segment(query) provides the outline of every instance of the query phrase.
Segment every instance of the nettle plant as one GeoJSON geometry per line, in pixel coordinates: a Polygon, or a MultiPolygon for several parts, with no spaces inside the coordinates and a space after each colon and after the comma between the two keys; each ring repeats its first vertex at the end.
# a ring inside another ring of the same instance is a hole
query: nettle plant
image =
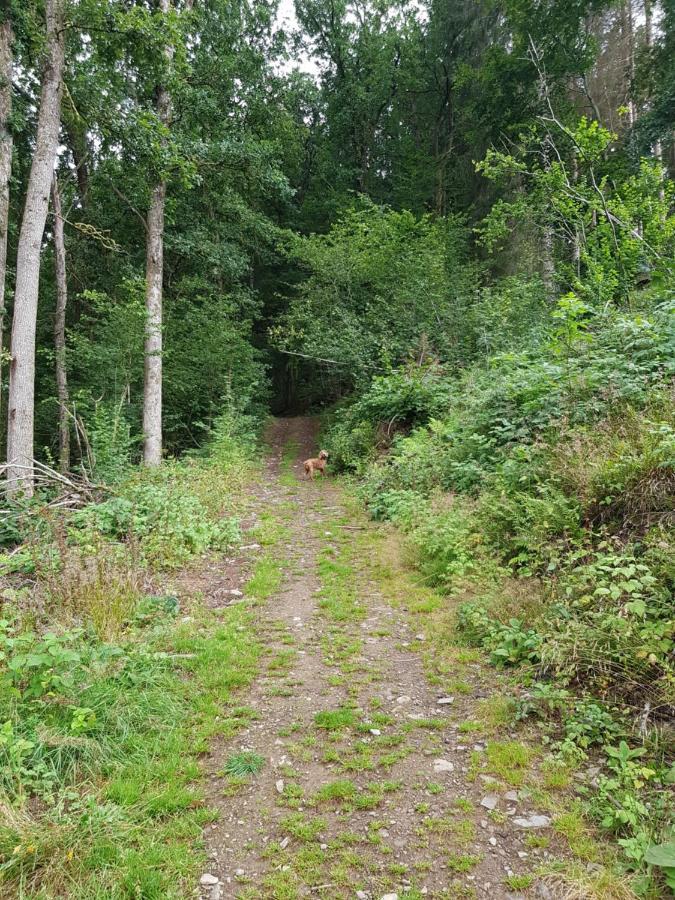
{"type": "Polygon", "coordinates": [[[481,242],[491,250],[502,248],[512,235],[514,222],[546,237],[544,243],[557,250],[557,274],[582,301],[601,307],[625,298],[646,275],[655,284],[672,281],[674,275],[672,262],[675,249],[675,218],[671,213],[675,191],[659,162],[643,158],[633,174],[616,182],[612,177],[610,159],[617,136],[585,116],[572,128],[550,116],[521,136],[519,149],[513,154],[490,150],[476,169],[489,179],[512,189],[510,195],[496,203],[478,230],[481,242]]]}

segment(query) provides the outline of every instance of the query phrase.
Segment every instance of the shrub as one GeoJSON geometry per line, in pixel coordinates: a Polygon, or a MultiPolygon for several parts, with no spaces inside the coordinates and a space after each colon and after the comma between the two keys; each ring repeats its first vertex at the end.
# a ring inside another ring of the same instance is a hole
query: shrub
{"type": "Polygon", "coordinates": [[[412,365],[373,379],[368,388],[358,399],[337,409],[327,429],[325,441],[331,451],[334,464],[340,468],[359,470],[380,451],[391,446],[397,436],[425,423],[441,414],[448,406],[450,394],[449,383],[440,367],[431,363],[424,366],[412,365]]]}
{"type": "Polygon", "coordinates": [[[217,477],[206,478],[207,484],[203,483],[204,474],[195,464],[168,463],[156,471],[145,470],[119,487],[119,494],[101,503],[91,505],[73,517],[73,525],[80,530],[79,542],[87,542],[91,530],[108,538],[119,540],[131,536],[138,542],[144,556],[150,560],[171,566],[179,565],[191,556],[215,549],[223,549],[236,543],[240,536],[238,522],[233,518],[217,518],[215,510],[220,502],[217,477]]]}
{"type": "Polygon", "coordinates": [[[457,624],[459,633],[472,644],[483,647],[490,650],[490,660],[497,666],[515,665],[538,662],[541,637],[534,629],[526,628],[521,620],[512,617],[507,623],[502,623],[491,617],[486,608],[474,603],[461,604],[458,611],[457,624]]]}

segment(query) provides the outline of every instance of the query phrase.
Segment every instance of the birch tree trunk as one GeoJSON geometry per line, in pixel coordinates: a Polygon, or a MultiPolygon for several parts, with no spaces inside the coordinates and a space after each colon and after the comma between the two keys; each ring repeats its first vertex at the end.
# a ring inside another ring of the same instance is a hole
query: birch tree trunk
{"type": "Polygon", "coordinates": [[[38,299],[41,246],[49,204],[49,198],[58,144],[64,51],[63,0],[45,0],[47,46],[36,135],[36,144],[29,177],[17,251],[15,296],[11,343],[7,448],[8,464],[8,491],[12,496],[21,490],[29,497],[33,492],[32,471],[34,448],[35,339],[38,299]]]}
{"type": "Polygon", "coordinates": [[[68,472],[70,465],[70,432],[68,415],[69,396],[67,378],[65,328],[67,301],[67,286],[66,257],[61,200],[57,177],[55,173],[52,184],[52,206],[54,217],[54,240],[55,260],[56,304],[54,324],[55,370],[57,388],[59,448],[59,468],[62,473],[68,472]]]}
{"type": "Polygon", "coordinates": [[[12,52],[13,32],[8,5],[4,3],[0,5],[6,19],[0,23],[0,417],[2,413],[3,381],[3,363],[2,354],[4,346],[5,294],[10,192],[10,181],[12,164],[13,138],[10,128],[10,121],[12,109],[12,52]]]}
{"type": "MultiPolygon", "coordinates": [[[[148,466],[156,466],[161,463],[162,455],[162,327],[164,215],[166,192],[166,181],[163,175],[153,188],[147,219],[146,246],[146,311],[144,399],[143,409],[144,463],[148,466]]],[[[161,124],[168,127],[171,119],[171,98],[165,85],[158,85],[156,96],[156,111],[161,124]]],[[[170,0],[159,0],[159,9],[165,16],[170,10],[170,0]]],[[[164,52],[168,62],[173,58],[173,48],[167,44],[164,52]]]]}
{"type": "Polygon", "coordinates": [[[624,38],[626,45],[626,62],[627,94],[628,121],[630,126],[633,127],[636,121],[636,112],[633,94],[635,74],[635,57],[634,34],[632,0],[624,0],[622,7],[622,29],[624,38]]]}
{"type": "MultiPolygon", "coordinates": [[[[648,52],[651,52],[653,45],[653,13],[652,0],[644,0],[645,36],[645,45],[648,52]]],[[[653,148],[654,155],[658,162],[663,166],[663,146],[661,140],[657,138],[653,148]]],[[[662,202],[665,198],[665,174],[663,172],[661,186],[659,190],[659,197],[662,202]]]]}

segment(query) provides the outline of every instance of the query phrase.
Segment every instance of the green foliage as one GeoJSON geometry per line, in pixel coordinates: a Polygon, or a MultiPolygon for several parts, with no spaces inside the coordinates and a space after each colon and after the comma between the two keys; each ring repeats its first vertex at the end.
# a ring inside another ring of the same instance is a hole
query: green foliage
{"type": "Polygon", "coordinates": [[[461,605],[458,611],[458,629],[472,644],[489,649],[491,661],[498,666],[504,666],[539,662],[541,637],[534,629],[527,629],[520,620],[513,618],[506,623],[502,623],[490,617],[486,609],[478,604],[468,603],[461,605]]]}
{"type": "Polygon", "coordinates": [[[670,261],[674,253],[675,221],[672,215],[672,184],[665,181],[661,165],[643,158],[637,170],[617,183],[598,171],[603,169],[608,147],[617,138],[595,121],[590,121],[584,117],[572,128],[557,121],[555,134],[538,132],[534,127],[524,136],[516,156],[491,149],[477,169],[488,178],[506,184],[520,182],[520,187],[509,200],[499,200],[493,207],[479,230],[484,243],[491,248],[506,241],[515,219],[532,227],[557,231],[562,239],[572,234],[578,248],[578,266],[560,265],[558,274],[575,293],[568,296],[599,309],[628,296],[646,267],[656,283],[673,277],[670,261]],[[531,161],[542,145],[550,148],[540,154],[541,160],[532,165],[531,161]],[[527,181],[527,193],[522,192],[522,181],[527,181]],[[552,144],[556,158],[550,158],[552,144]]]}
{"type": "Polygon", "coordinates": [[[449,400],[449,384],[440,367],[431,363],[421,366],[412,364],[403,369],[393,371],[387,375],[374,377],[367,390],[352,403],[339,407],[331,418],[325,441],[331,452],[331,462],[340,468],[355,469],[376,456],[377,451],[388,447],[401,432],[405,433],[437,416],[447,407],[449,400]]]}
{"type": "Polygon", "coordinates": [[[460,225],[452,220],[435,221],[428,217],[417,219],[410,213],[387,210],[363,201],[359,206],[344,214],[326,234],[294,239],[291,250],[295,262],[307,272],[280,323],[272,332],[276,344],[283,350],[334,361],[354,383],[380,369],[400,364],[420,346],[423,358],[430,351],[446,358],[454,352],[453,336],[458,331],[470,279],[460,225]]]}
{"type": "Polygon", "coordinates": [[[265,758],[256,753],[247,751],[231,755],[226,761],[224,769],[227,775],[234,778],[239,778],[254,775],[260,772],[264,764],[265,758]]]}
{"type": "Polygon", "coordinates": [[[119,487],[119,493],[108,500],[87,507],[72,517],[72,523],[80,532],[76,537],[80,543],[90,540],[91,531],[110,539],[119,540],[127,538],[139,541],[144,555],[149,559],[163,565],[179,565],[190,557],[212,550],[224,549],[237,543],[241,537],[237,519],[213,516],[205,505],[201,489],[207,487],[203,482],[204,476],[187,463],[176,463],[155,471],[146,471],[130,479],[119,487]]]}
{"type": "Polygon", "coordinates": [[[675,891],[675,842],[671,842],[658,845],[653,845],[649,847],[645,854],[645,861],[650,865],[663,869],[664,874],[667,886],[671,889],[675,891]]]}

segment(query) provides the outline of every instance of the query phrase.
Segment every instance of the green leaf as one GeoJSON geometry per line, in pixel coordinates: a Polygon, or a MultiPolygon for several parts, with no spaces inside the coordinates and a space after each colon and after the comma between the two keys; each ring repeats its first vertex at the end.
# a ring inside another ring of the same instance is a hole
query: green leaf
{"type": "Polygon", "coordinates": [[[667,868],[675,868],[675,840],[667,843],[659,845],[654,845],[648,848],[645,854],[645,861],[649,864],[667,868]]]}

